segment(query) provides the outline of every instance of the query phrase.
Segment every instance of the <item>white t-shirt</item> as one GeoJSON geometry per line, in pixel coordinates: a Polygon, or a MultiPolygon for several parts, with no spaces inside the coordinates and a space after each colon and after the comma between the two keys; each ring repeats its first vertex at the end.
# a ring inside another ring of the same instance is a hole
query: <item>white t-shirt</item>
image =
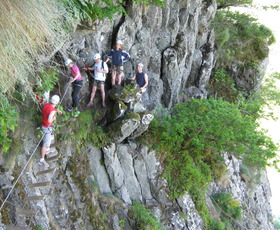
{"type": "Polygon", "coordinates": [[[105,81],[106,77],[106,74],[104,73],[98,72],[97,69],[105,70],[108,71],[108,67],[106,63],[107,62],[103,62],[103,67],[105,68],[102,68],[102,61],[99,62],[94,64],[94,79],[100,81],[105,81]]]}

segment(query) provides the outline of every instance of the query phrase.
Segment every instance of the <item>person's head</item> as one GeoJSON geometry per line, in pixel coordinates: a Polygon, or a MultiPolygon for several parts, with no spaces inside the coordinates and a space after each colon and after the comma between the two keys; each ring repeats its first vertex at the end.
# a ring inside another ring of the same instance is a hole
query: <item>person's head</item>
{"type": "Polygon", "coordinates": [[[70,59],[66,59],[65,62],[65,66],[69,68],[72,67],[73,63],[74,62],[70,59]]]}
{"type": "Polygon", "coordinates": [[[117,50],[122,49],[123,42],[121,40],[117,40],[115,44],[115,49],[117,50]]]}
{"type": "Polygon", "coordinates": [[[93,58],[94,60],[94,62],[99,62],[101,58],[101,55],[98,53],[96,53],[93,58]]]}
{"type": "Polygon", "coordinates": [[[138,63],[137,66],[137,68],[138,72],[142,72],[143,68],[144,65],[142,63],[138,63]]]}
{"type": "Polygon", "coordinates": [[[50,100],[50,103],[56,105],[59,103],[60,99],[61,98],[57,95],[53,95],[50,100]]]}

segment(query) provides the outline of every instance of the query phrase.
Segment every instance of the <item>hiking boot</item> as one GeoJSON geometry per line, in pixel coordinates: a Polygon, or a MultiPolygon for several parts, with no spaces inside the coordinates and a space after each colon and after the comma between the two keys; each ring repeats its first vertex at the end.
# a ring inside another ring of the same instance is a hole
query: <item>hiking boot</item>
{"type": "Polygon", "coordinates": [[[94,103],[93,102],[89,102],[86,107],[91,107],[94,103]]]}
{"type": "Polygon", "coordinates": [[[48,168],[49,166],[49,165],[45,160],[41,158],[38,162],[39,165],[42,165],[48,168]]]}
{"type": "Polygon", "coordinates": [[[74,110],[71,108],[67,108],[66,111],[68,112],[72,112],[74,110]]]}

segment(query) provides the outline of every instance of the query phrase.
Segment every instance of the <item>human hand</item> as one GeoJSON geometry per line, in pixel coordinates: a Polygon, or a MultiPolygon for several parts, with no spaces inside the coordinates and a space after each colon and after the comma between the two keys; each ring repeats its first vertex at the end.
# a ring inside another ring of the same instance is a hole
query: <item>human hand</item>
{"type": "Polygon", "coordinates": [[[56,110],[59,115],[63,114],[62,113],[62,111],[58,110],[56,110]]]}

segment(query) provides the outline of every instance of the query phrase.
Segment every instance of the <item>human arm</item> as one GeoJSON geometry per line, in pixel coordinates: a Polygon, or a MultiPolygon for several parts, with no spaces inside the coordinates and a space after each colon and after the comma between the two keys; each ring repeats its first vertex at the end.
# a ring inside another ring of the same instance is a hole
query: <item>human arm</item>
{"type": "Polygon", "coordinates": [[[96,71],[101,73],[106,74],[109,72],[108,67],[106,63],[107,62],[105,62],[101,60],[101,66],[102,68],[101,69],[97,68],[96,67],[96,71]]]}
{"type": "Polygon", "coordinates": [[[127,62],[130,58],[130,56],[127,52],[123,50],[122,53],[122,60],[123,62],[127,62]]]}
{"type": "Polygon", "coordinates": [[[60,116],[62,113],[62,111],[58,110],[54,110],[52,111],[51,111],[48,117],[48,121],[49,123],[53,123],[56,119],[56,114],[57,112],[60,116]]]}
{"type": "Polygon", "coordinates": [[[136,74],[134,74],[134,75],[131,79],[131,80],[135,80],[136,78],[136,74]]]}
{"type": "Polygon", "coordinates": [[[74,79],[70,80],[71,83],[75,81],[75,80],[81,76],[81,75],[80,71],[78,67],[74,65],[74,67],[73,65],[71,70],[73,78],[74,79]]]}
{"type": "Polygon", "coordinates": [[[112,49],[109,54],[105,62],[108,63],[106,62],[110,61],[111,58],[112,60],[112,56],[114,52],[114,49],[112,49]]]}
{"type": "Polygon", "coordinates": [[[48,121],[49,123],[53,123],[56,119],[56,115],[55,117],[56,113],[56,111],[55,110],[51,112],[50,113],[48,117],[48,121]]]}

